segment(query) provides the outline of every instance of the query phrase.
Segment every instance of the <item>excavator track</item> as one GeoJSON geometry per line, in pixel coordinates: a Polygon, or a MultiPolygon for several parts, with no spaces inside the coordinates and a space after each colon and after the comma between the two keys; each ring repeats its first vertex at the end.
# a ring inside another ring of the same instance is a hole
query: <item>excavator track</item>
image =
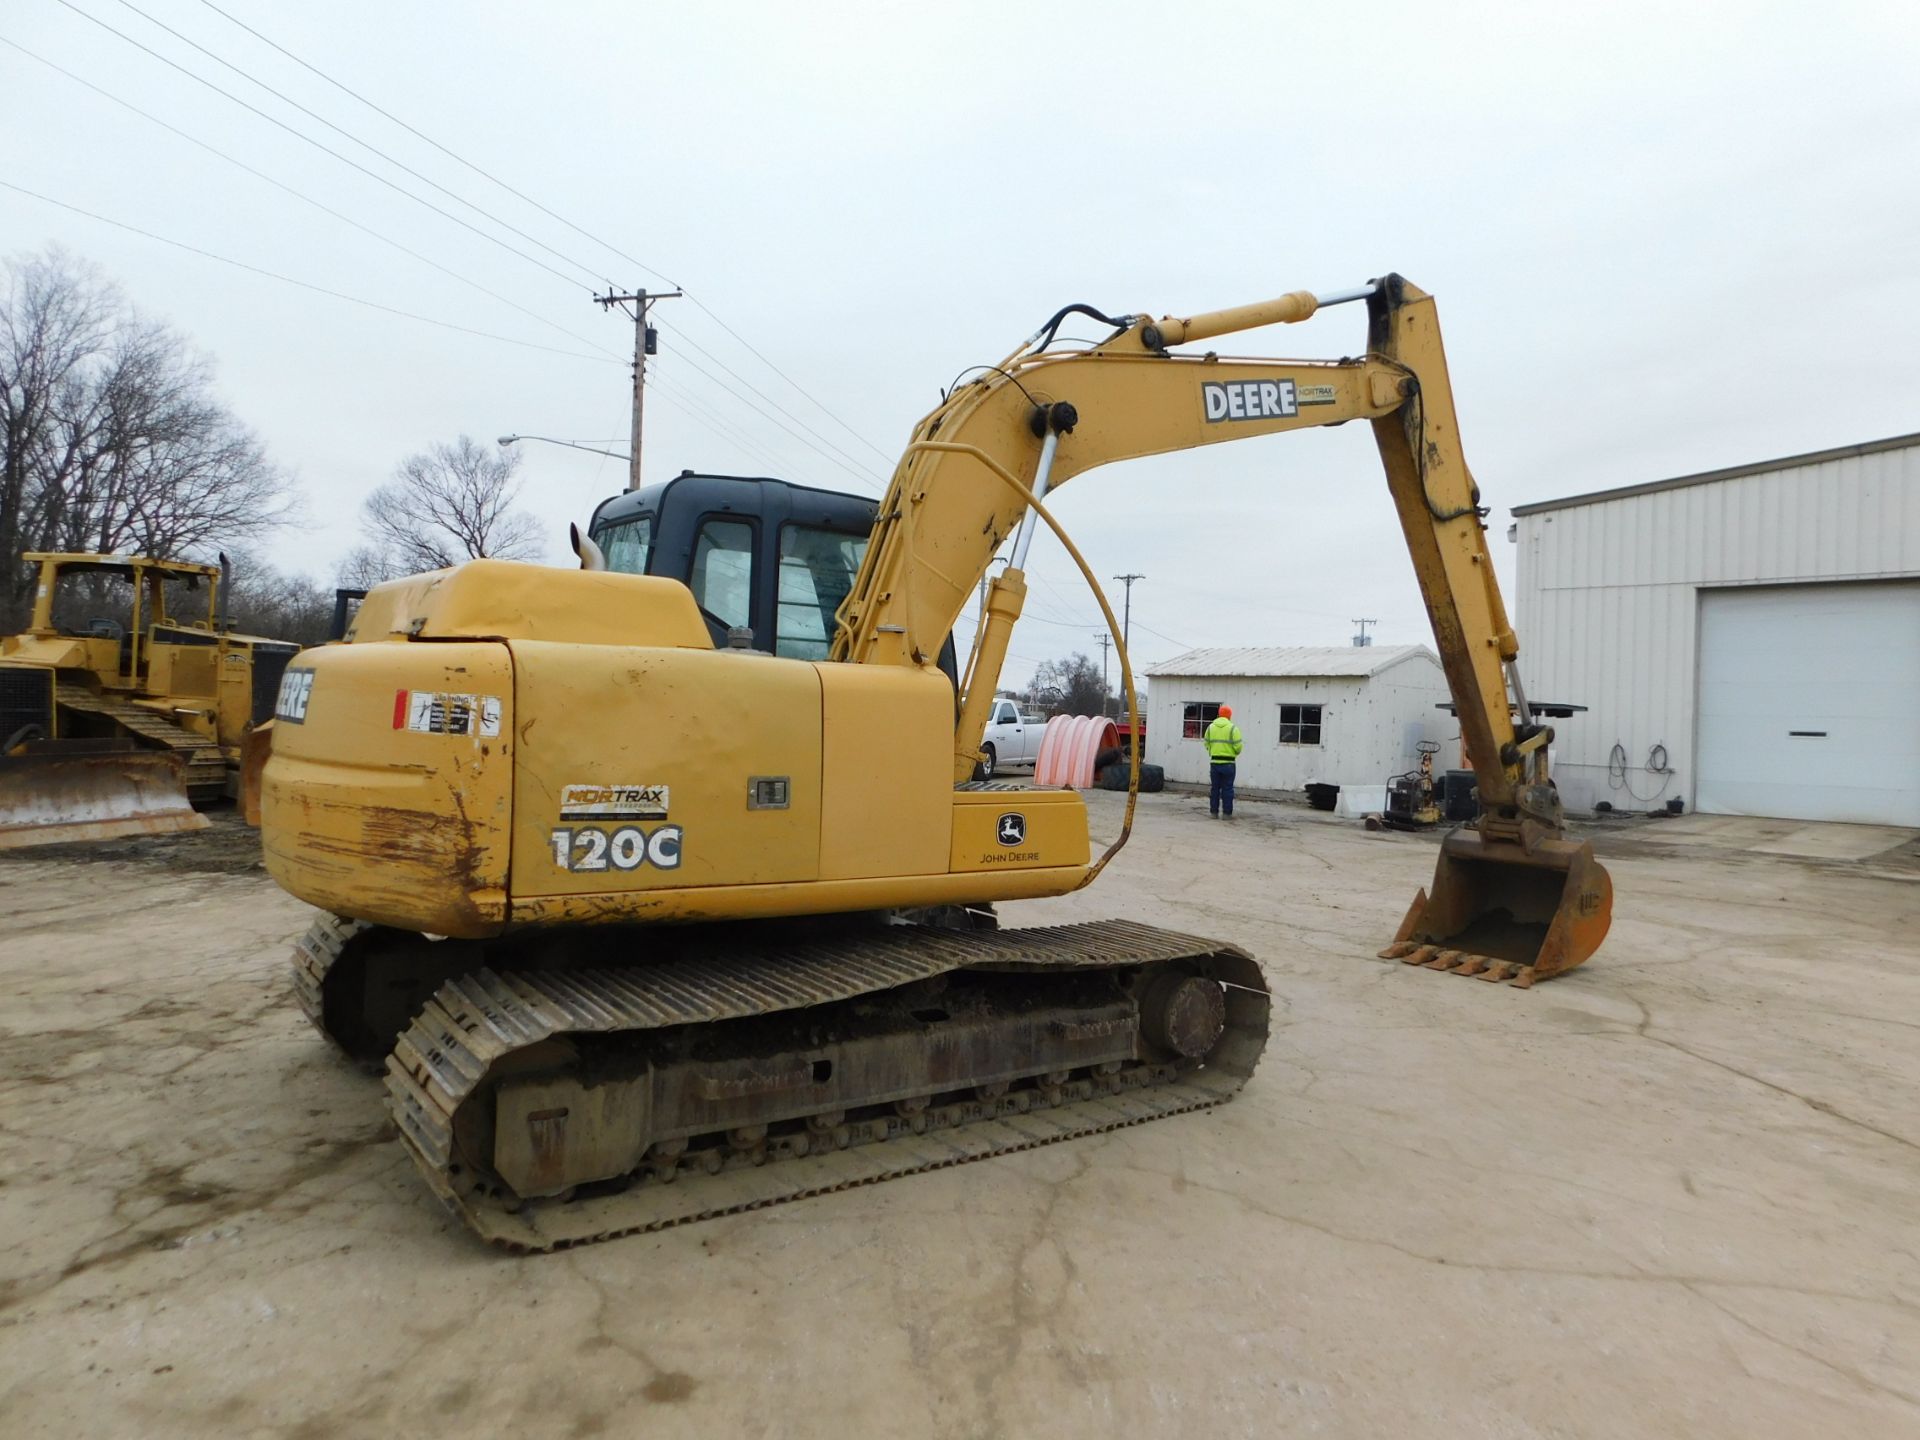
{"type": "MultiPolygon", "coordinates": [[[[641,965],[590,965],[519,971],[484,966],[445,981],[400,1035],[387,1062],[388,1104],[403,1142],[437,1196],[487,1241],[518,1251],[547,1251],[721,1216],[1044,1145],[1223,1103],[1240,1090],[1265,1046],[1270,998],[1257,964],[1236,947],[1126,922],[963,932],[917,925],[869,926],[799,943],[734,946],[641,965]]],[[[327,968],[369,933],[355,922],[326,917],[295,950],[296,987],[309,1014],[326,1031],[327,968]]]]}
{"type": "Polygon", "coordinates": [[[55,693],[58,707],[104,717],[144,742],[179,754],[185,762],[185,783],[189,797],[196,801],[214,800],[225,794],[227,775],[226,761],[217,743],[186,730],[153,711],[109,696],[101,695],[76,683],[59,683],[55,693]]]}

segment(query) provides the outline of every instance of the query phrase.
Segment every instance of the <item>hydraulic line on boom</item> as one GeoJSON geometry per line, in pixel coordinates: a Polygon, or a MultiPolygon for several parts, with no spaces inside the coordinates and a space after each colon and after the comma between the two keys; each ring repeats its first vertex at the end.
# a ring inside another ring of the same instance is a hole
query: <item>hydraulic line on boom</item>
{"type": "Polygon", "coordinates": [[[1485,542],[1481,496],[1462,455],[1434,302],[1400,276],[1322,295],[1295,291],[1276,300],[1182,318],[1121,317],[1108,341],[1065,355],[1046,352],[1060,315],[1015,353],[956,390],[918,427],[885,498],[865,564],[841,611],[834,658],[914,662],[932,635],[945,633],[1007,535],[1015,536],[1009,563],[992,581],[954,732],[954,780],[968,776],[1025,591],[1024,561],[1036,511],[1045,516],[1045,497],[1082,471],[1125,458],[1359,419],[1370,421],[1476,772],[1484,815],[1475,827],[1447,838],[1431,893],[1419,896],[1388,953],[1396,959],[1526,986],[1579,964],[1597,948],[1610,921],[1610,882],[1587,845],[1565,839],[1561,806],[1545,765],[1552,729],[1534,722],[1517,669],[1518,648],[1485,542]],[[1252,360],[1174,353],[1170,347],[1268,325],[1302,321],[1326,306],[1365,301],[1370,342],[1364,358],[1331,362],[1252,360]]]}

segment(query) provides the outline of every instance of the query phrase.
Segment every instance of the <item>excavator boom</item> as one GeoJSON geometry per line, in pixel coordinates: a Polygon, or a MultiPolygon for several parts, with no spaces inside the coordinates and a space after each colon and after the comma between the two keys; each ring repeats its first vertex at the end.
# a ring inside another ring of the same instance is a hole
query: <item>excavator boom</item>
{"type": "Polygon", "coordinates": [[[1031,343],[956,390],[917,429],[882,503],[875,541],[840,613],[836,659],[922,664],[931,637],[946,634],[1004,542],[1014,539],[1010,564],[992,583],[955,730],[955,782],[971,775],[1008,641],[1025,595],[1024,561],[1033,508],[1075,475],[1118,460],[1356,420],[1370,422],[1476,775],[1482,819],[1445,841],[1431,896],[1421,893],[1389,957],[1524,986],[1574,967],[1590,956],[1607,933],[1611,883],[1586,844],[1568,840],[1545,756],[1552,730],[1533,721],[1517,671],[1518,648],[1487,549],[1480,492],[1464,460],[1434,300],[1399,276],[1390,276],[1322,298],[1307,292],[1188,318],[1121,317],[1109,339],[1089,349],[1056,354],[1031,343]],[[1169,346],[1307,318],[1326,306],[1361,300],[1368,306],[1368,347],[1364,357],[1331,362],[1257,360],[1172,352],[1169,346]]]}

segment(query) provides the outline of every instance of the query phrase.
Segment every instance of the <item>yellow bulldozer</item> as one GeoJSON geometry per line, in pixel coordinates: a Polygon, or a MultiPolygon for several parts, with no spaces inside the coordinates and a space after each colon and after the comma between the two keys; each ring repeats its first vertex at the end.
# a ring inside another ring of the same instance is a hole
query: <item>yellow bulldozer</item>
{"type": "Polygon", "coordinates": [[[209,823],[195,808],[232,794],[243,736],[271,715],[282,673],[301,647],[289,642],[233,633],[223,622],[224,566],[97,553],[35,553],[22,557],[37,573],[30,622],[22,633],[0,637],[0,849],[193,830],[209,823]],[[204,596],[204,610],[175,619],[172,605],[204,596]]]}
{"type": "MultiPolygon", "coordinates": [[[[376,587],[343,643],[309,652],[288,670],[259,782],[264,863],[281,886],[325,911],[294,950],[295,990],[315,1025],[353,1055],[384,1065],[398,1133],[436,1194],[492,1242],[546,1250],[865,1184],[1219,1104],[1242,1088],[1267,1042],[1270,996],[1260,965],[1237,945],[1127,922],[998,929],[993,902],[1077,891],[1099,875],[1132,830],[1138,755],[1119,837],[1096,857],[1078,792],[974,777],[1038,522],[1060,538],[1119,636],[1097,581],[1046,502],[1081,472],[1131,457],[1361,420],[1371,427],[1477,771],[1481,818],[1444,839],[1432,888],[1417,895],[1388,953],[1406,962],[1526,987],[1591,956],[1609,927],[1611,884],[1588,845],[1566,836],[1545,749],[1553,733],[1530,712],[1485,537],[1485,508],[1463,457],[1433,299],[1395,275],[1353,289],[1162,320],[1068,306],[998,364],[980,366],[917,426],[883,499],[849,522],[845,497],[762,480],[686,477],[602,505],[572,572],[484,560],[376,587]],[[1360,300],[1370,321],[1359,357],[1324,362],[1230,358],[1206,341],[1360,300]],[[956,667],[948,647],[961,610],[1003,550],[969,662],[956,667]],[[1092,345],[1055,342],[1074,312],[1112,332],[1092,345]]],[[[1131,667],[1120,645],[1123,682],[1139,733],[1131,667]]],[[[1204,514],[1205,498],[1180,495],[1169,510],[1204,514]]]]}

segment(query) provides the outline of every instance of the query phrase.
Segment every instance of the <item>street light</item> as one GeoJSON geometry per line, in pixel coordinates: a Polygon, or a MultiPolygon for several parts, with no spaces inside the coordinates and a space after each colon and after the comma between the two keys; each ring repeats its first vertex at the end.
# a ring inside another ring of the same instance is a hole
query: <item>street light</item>
{"type": "Polygon", "coordinates": [[[628,456],[575,443],[543,436],[511,434],[498,437],[496,442],[504,448],[523,440],[535,440],[606,456],[625,462],[629,460],[628,456]]]}

